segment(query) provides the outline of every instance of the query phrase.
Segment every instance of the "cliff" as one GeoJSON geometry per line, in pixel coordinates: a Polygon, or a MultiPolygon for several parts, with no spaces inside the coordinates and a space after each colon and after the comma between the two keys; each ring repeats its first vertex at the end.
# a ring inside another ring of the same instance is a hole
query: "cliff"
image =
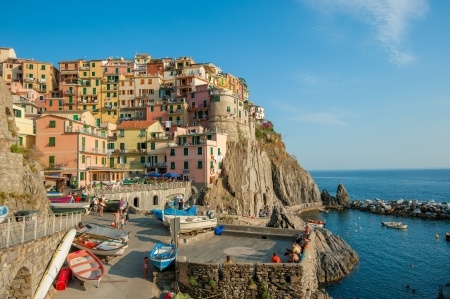
{"type": "Polygon", "coordinates": [[[18,130],[15,124],[14,114],[12,104],[12,98],[3,78],[0,77],[0,166],[0,205],[6,204],[11,212],[22,210],[40,210],[41,213],[47,213],[49,205],[43,183],[44,178],[41,172],[41,166],[36,161],[37,152],[32,149],[25,149],[16,145],[18,137],[18,130]]]}
{"type": "Polygon", "coordinates": [[[279,134],[272,131],[256,133],[259,138],[255,138],[255,134],[251,131],[250,126],[241,126],[237,129],[230,129],[228,124],[228,135],[227,151],[223,162],[221,179],[217,182],[216,187],[209,190],[205,196],[206,203],[213,207],[221,204],[226,208],[230,208],[238,213],[257,215],[259,210],[267,206],[270,210],[275,206],[293,206],[305,203],[320,202],[321,198],[320,193],[310,174],[299,165],[295,158],[288,154],[279,134]]]}

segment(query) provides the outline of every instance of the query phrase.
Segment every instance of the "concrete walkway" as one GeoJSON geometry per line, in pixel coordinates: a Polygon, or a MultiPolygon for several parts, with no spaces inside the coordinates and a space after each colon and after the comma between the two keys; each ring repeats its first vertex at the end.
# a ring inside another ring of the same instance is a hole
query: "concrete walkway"
{"type": "MultiPolygon", "coordinates": [[[[55,298],[60,299],[69,299],[92,298],[106,299],[117,298],[150,299],[156,299],[160,297],[158,290],[152,282],[152,272],[153,268],[150,264],[148,279],[144,279],[143,270],[143,258],[148,255],[150,250],[160,241],[170,243],[169,229],[163,226],[161,222],[149,216],[134,215],[130,215],[130,223],[124,227],[126,231],[130,231],[130,237],[129,246],[124,255],[116,257],[104,264],[107,271],[106,275],[101,280],[99,288],[87,282],[82,287],[78,279],[74,278],[69,283],[66,289],[58,292],[55,298]]],[[[96,215],[87,215],[82,218],[83,223],[95,223],[101,225],[110,225],[113,217],[111,213],[105,213],[103,218],[96,215]]]]}

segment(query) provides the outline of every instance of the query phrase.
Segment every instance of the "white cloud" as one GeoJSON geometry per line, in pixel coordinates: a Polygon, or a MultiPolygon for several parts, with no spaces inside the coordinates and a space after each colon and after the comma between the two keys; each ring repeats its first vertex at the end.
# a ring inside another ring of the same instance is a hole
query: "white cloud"
{"type": "Polygon", "coordinates": [[[306,70],[301,70],[294,75],[294,80],[300,83],[305,86],[314,87],[318,87],[322,88],[327,87],[346,86],[359,85],[363,84],[365,85],[369,84],[368,82],[358,78],[351,78],[341,74],[336,73],[316,74],[306,70]]]}
{"type": "Polygon", "coordinates": [[[357,19],[368,24],[374,32],[374,38],[380,47],[381,47],[388,53],[389,59],[392,63],[398,66],[402,66],[410,63],[415,60],[414,55],[409,52],[404,45],[404,42],[407,31],[413,20],[423,17],[428,12],[428,5],[426,0],[304,0],[310,5],[318,8],[322,11],[328,13],[333,13],[342,12],[348,14],[357,19]]]}

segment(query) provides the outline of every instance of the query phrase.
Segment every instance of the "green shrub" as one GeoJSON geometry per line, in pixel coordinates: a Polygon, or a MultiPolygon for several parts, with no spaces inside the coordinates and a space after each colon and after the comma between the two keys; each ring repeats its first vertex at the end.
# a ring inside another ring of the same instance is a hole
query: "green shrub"
{"type": "Polygon", "coordinates": [[[192,276],[192,277],[189,278],[189,284],[192,286],[196,286],[197,284],[196,278],[192,276]]]}
{"type": "Polygon", "coordinates": [[[216,281],[212,279],[209,280],[209,285],[213,288],[217,287],[216,286],[216,281]]]}

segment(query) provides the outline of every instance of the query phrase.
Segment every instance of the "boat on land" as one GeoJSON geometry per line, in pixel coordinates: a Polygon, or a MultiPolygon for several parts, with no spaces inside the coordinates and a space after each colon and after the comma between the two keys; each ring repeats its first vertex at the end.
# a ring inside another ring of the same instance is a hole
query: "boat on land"
{"type": "Polygon", "coordinates": [[[86,202],[76,202],[74,203],[50,203],[50,207],[53,212],[53,213],[57,214],[62,213],[83,213],[87,215],[89,214],[90,210],[90,204],[86,202]]]}
{"type": "Polygon", "coordinates": [[[178,254],[178,250],[179,249],[175,248],[175,244],[171,244],[157,243],[154,247],[150,252],[149,256],[151,261],[155,268],[159,269],[161,271],[171,265],[176,258],[178,254]]]}
{"type": "Polygon", "coordinates": [[[197,215],[197,211],[196,206],[192,206],[184,210],[182,210],[171,208],[167,208],[163,210],[157,209],[152,209],[151,212],[154,216],[156,218],[162,221],[163,221],[163,216],[166,215],[188,216],[195,216],[197,215]]]}
{"type": "Polygon", "coordinates": [[[311,225],[310,226],[322,228],[325,226],[325,220],[317,220],[307,219],[307,224],[311,225]]]}
{"type": "Polygon", "coordinates": [[[105,275],[105,269],[103,264],[98,257],[94,255],[91,251],[87,250],[79,250],[68,254],[67,258],[67,262],[69,267],[72,271],[73,275],[83,282],[89,281],[93,283],[95,282],[97,287],[99,287],[100,279],[105,275]]]}
{"type": "Polygon", "coordinates": [[[403,224],[402,222],[382,222],[382,225],[387,227],[390,228],[401,229],[405,229],[407,228],[407,224],[403,224]]]}
{"type": "Polygon", "coordinates": [[[0,206],[0,223],[2,223],[6,218],[9,212],[9,210],[7,206],[0,206]]]}
{"type": "Polygon", "coordinates": [[[181,219],[180,220],[180,228],[179,233],[187,233],[200,230],[212,229],[216,227],[218,222],[217,218],[210,218],[206,216],[193,216],[181,219]]]}
{"type": "Polygon", "coordinates": [[[78,236],[79,235],[83,233],[88,233],[92,235],[96,235],[114,239],[118,239],[122,240],[126,243],[128,242],[129,238],[129,232],[127,232],[123,230],[113,229],[109,227],[88,223],[83,226],[83,228],[79,229],[77,232],[78,236]]]}
{"type": "Polygon", "coordinates": [[[126,242],[122,239],[112,238],[105,236],[97,235],[85,232],[78,235],[73,239],[73,246],[81,250],[89,250],[93,253],[98,256],[102,256],[106,257],[111,256],[119,256],[124,254],[125,250],[128,246],[126,242]]]}
{"type": "Polygon", "coordinates": [[[74,238],[76,233],[76,229],[70,229],[66,234],[63,239],[58,246],[46,270],[43,275],[33,298],[36,299],[42,299],[46,296],[48,291],[50,287],[53,283],[65,260],[70,250],[72,242],[74,238]]]}
{"type": "Polygon", "coordinates": [[[80,196],[76,196],[66,195],[68,196],[54,197],[46,197],[51,201],[49,202],[56,203],[71,203],[80,202],[82,198],[80,196]]]}

